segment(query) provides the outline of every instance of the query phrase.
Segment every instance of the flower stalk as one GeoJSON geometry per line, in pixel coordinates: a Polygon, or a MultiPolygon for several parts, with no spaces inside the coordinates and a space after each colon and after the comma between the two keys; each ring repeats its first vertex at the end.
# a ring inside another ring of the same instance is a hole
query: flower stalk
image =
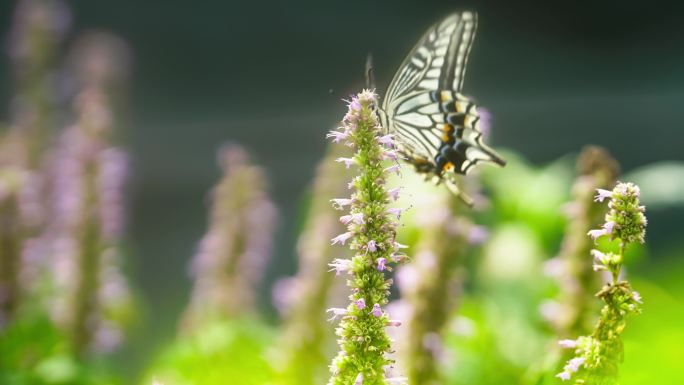
{"type": "Polygon", "coordinates": [[[39,166],[43,153],[49,140],[53,123],[53,112],[55,101],[55,88],[56,63],[58,59],[58,49],[68,29],[70,22],[70,10],[62,0],[20,0],[17,5],[10,37],[9,52],[13,65],[16,94],[14,98],[11,112],[12,118],[12,130],[10,134],[14,139],[15,152],[21,152],[22,163],[33,168],[39,166]]]}
{"type": "Polygon", "coordinates": [[[357,175],[349,185],[353,190],[351,198],[332,200],[337,208],[348,208],[350,217],[343,217],[348,231],[332,239],[333,244],[346,245],[356,253],[350,260],[336,261],[330,265],[339,273],[347,278],[347,284],[351,291],[350,302],[346,308],[328,309],[332,319],[342,318],[336,331],[340,351],[332,361],[329,385],[375,385],[386,384],[397,379],[387,378],[386,373],[392,363],[387,355],[391,350],[391,342],[385,329],[388,325],[395,325],[383,307],[387,304],[391,282],[384,274],[393,264],[405,258],[399,254],[400,245],[395,241],[398,212],[389,210],[390,195],[385,185],[387,172],[396,172],[394,166],[386,167],[384,160],[388,158],[385,154],[394,152],[394,145],[391,137],[382,135],[375,109],[377,98],[373,92],[365,90],[350,100],[341,131],[333,131],[328,135],[335,142],[344,142],[356,150],[352,162],[358,169],[357,175]]]}
{"type": "Polygon", "coordinates": [[[614,185],[619,172],[619,166],[605,149],[595,146],[586,146],[577,159],[577,171],[579,175],[572,188],[573,199],[566,207],[567,222],[564,239],[558,256],[546,263],[547,273],[559,281],[560,291],[556,301],[546,303],[541,310],[559,337],[563,338],[590,333],[592,329],[598,307],[594,300],[594,293],[601,287],[600,276],[594,273],[591,262],[586,258],[594,246],[592,241],[586,235],[587,231],[600,225],[604,214],[602,208],[594,203],[594,195],[597,189],[607,189],[614,185]]]}
{"type": "Polygon", "coordinates": [[[43,198],[41,188],[43,176],[39,170],[48,138],[54,122],[53,115],[57,50],[69,25],[69,9],[63,2],[58,0],[22,0],[17,2],[8,44],[13,73],[14,92],[10,113],[11,125],[2,134],[0,141],[0,220],[0,329],[16,317],[16,313],[29,307],[33,310],[37,307],[33,298],[37,266],[45,264],[45,250],[37,251],[40,241],[37,236],[43,223],[43,198]]]}
{"type": "Polygon", "coordinates": [[[245,149],[235,144],[228,144],[219,151],[219,163],[223,170],[223,177],[213,191],[209,227],[207,232],[200,242],[197,252],[192,261],[191,274],[195,280],[191,300],[185,315],[183,327],[189,330],[193,330],[210,322],[231,319],[243,314],[254,313],[256,290],[263,275],[265,265],[272,255],[272,242],[278,211],[268,195],[266,177],[263,169],[252,164],[245,149]]]}
{"type": "MultiPolygon", "coordinates": [[[[112,351],[122,340],[124,327],[131,315],[132,300],[127,281],[122,271],[122,250],[124,226],[124,186],[128,170],[127,154],[124,150],[112,144],[116,123],[112,105],[111,85],[120,79],[111,76],[113,72],[92,69],[78,72],[81,88],[73,103],[77,118],[73,125],[65,129],[49,159],[48,181],[50,216],[44,237],[50,248],[55,293],[52,299],[52,317],[69,338],[73,352],[80,357],[90,351],[101,353],[112,351]]],[[[111,63],[125,54],[114,36],[103,35],[79,46],[75,53],[83,61],[103,63],[111,63]]]]}
{"type": "Polygon", "coordinates": [[[644,242],[646,224],[645,209],[639,202],[639,187],[630,183],[618,183],[613,190],[598,189],[595,201],[602,202],[608,198],[609,211],[605,216],[605,222],[601,228],[589,231],[588,235],[595,240],[601,237],[606,237],[619,242],[618,251],[603,252],[597,249],[590,251],[594,258],[594,270],[610,272],[612,279],[595,295],[604,302],[599,319],[592,333],[574,340],[563,340],[559,342],[562,348],[574,349],[575,356],[568,360],[562,371],[556,376],[565,381],[573,379],[575,384],[612,385],[617,383],[618,367],[623,358],[623,347],[620,336],[626,325],[625,319],[628,314],[640,313],[642,301],[638,292],[632,290],[629,282],[620,278],[627,244],[644,242]]]}

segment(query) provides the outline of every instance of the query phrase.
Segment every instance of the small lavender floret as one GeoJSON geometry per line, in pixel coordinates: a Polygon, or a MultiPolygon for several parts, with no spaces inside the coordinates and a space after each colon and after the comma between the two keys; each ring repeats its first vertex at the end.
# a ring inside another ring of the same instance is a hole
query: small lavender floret
{"type": "Polygon", "coordinates": [[[375,303],[372,309],[371,314],[372,314],[376,317],[381,317],[383,314],[383,312],[380,305],[377,303],[375,303]]]}

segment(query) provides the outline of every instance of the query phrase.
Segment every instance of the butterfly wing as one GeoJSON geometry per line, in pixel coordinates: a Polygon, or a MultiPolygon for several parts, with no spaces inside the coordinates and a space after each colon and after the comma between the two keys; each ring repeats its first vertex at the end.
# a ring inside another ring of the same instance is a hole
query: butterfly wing
{"type": "Polygon", "coordinates": [[[492,150],[483,143],[476,106],[466,97],[460,94],[468,58],[477,26],[477,16],[469,11],[451,15],[433,26],[425,33],[403,62],[389,86],[382,106],[381,117],[387,130],[397,135],[401,151],[407,160],[415,165],[419,172],[432,173],[440,180],[446,170],[460,174],[465,174],[478,162],[485,160],[503,165],[504,161],[492,150]]]}
{"type": "Polygon", "coordinates": [[[477,23],[476,13],[464,12],[450,15],[442,21],[432,26],[422,37],[402,63],[389,86],[385,98],[385,102],[395,100],[400,96],[409,94],[414,91],[439,89],[459,91],[461,90],[468,57],[475,34],[477,23]]]}

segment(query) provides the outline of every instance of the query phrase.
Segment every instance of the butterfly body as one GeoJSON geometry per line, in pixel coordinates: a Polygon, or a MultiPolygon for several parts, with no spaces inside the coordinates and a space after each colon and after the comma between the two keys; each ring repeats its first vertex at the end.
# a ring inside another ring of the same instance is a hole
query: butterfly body
{"type": "Polygon", "coordinates": [[[381,122],[386,131],[395,135],[399,144],[399,151],[408,162],[414,165],[417,171],[439,182],[445,180],[454,193],[461,195],[456,184],[456,174],[467,174],[479,161],[489,161],[503,166],[506,162],[485,144],[479,127],[480,119],[475,103],[461,93],[467,60],[475,33],[477,22],[476,14],[468,12],[451,15],[428,30],[402,63],[388,88],[379,112],[381,122]]]}

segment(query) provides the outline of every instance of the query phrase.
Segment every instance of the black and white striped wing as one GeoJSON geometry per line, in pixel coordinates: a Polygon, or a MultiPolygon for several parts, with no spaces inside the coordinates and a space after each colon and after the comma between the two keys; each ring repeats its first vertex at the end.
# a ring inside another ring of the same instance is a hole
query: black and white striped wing
{"type": "MultiPolygon", "coordinates": [[[[412,161],[426,162],[436,166],[435,157],[445,156],[445,165],[450,162],[453,171],[459,174],[465,174],[475,165],[481,161],[490,161],[501,165],[505,163],[496,153],[483,142],[483,135],[479,128],[480,118],[475,104],[468,98],[458,93],[451,91],[420,91],[396,103],[392,121],[393,130],[400,138],[400,147],[412,161]],[[445,153],[445,147],[450,150],[445,153]]],[[[444,170],[434,170],[438,173],[444,170]]]]}
{"type": "Polygon", "coordinates": [[[460,92],[462,85],[468,57],[472,44],[477,26],[477,14],[470,12],[464,12],[451,15],[442,21],[431,27],[422,37],[406,58],[395,75],[385,95],[384,104],[388,104],[415,91],[440,89],[460,92]]]}

